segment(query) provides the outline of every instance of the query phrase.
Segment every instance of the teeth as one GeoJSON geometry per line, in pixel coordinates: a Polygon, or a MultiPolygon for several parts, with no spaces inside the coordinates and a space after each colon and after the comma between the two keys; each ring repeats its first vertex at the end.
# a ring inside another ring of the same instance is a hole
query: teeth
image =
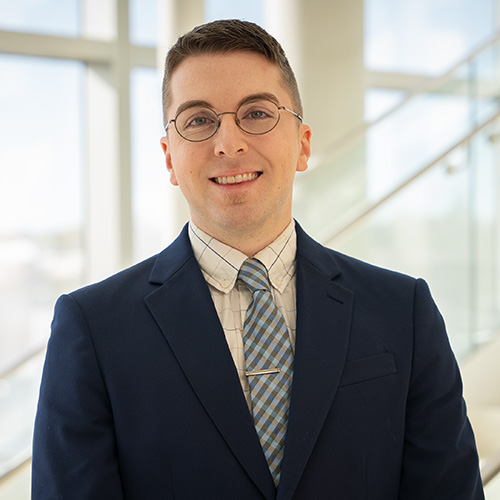
{"type": "Polygon", "coordinates": [[[258,177],[258,173],[246,173],[242,174],[239,174],[235,176],[229,176],[217,177],[213,180],[218,184],[224,185],[227,184],[234,184],[253,180],[258,177]]]}

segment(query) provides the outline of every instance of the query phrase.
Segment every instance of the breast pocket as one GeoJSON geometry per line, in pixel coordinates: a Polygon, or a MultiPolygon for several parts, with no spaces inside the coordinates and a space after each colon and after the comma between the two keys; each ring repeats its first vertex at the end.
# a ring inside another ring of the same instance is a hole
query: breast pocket
{"type": "Polygon", "coordinates": [[[340,382],[339,387],[342,387],[368,381],[395,374],[397,373],[397,369],[394,357],[392,353],[388,352],[364,358],[349,361],[345,365],[344,371],[340,382]]]}

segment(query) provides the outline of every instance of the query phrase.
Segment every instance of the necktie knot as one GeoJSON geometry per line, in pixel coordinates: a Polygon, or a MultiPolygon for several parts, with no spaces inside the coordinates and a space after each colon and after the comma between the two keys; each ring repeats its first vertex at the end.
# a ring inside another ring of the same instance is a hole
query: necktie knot
{"type": "Polygon", "coordinates": [[[269,280],[267,270],[263,263],[258,260],[253,258],[250,258],[244,261],[240,269],[239,276],[241,280],[250,290],[253,293],[258,290],[269,290],[270,288],[269,280]]]}

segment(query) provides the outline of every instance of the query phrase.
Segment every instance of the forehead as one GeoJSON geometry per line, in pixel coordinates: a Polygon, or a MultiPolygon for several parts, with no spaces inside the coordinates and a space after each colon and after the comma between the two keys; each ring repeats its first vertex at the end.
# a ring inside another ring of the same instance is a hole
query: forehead
{"type": "Polygon", "coordinates": [[[169,108],[174,111],[184,102],[192,100],[203,100],[208,102],[216,109],[226,109],[236,105],[245,97],[252,94],[271,93],[277,96],[281,104],[290,105],[290,97],[282,82],[281,73],[278,67],[257,53],[241,52],[208,54],[189,56],[174,71],[171,80],[171,103],[169,108]]]}

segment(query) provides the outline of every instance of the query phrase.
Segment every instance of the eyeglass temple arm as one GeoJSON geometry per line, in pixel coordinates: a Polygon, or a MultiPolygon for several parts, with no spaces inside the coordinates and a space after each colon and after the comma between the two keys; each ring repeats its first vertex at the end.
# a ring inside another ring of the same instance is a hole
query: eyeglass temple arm
{"type": "Polygon", "coordinates": [[[285,106],[281,105],[283,106],[278,106],[279,109],[283,109],[287,111],[295,116],[302,122],[303,120],[303,118],[297,113],[290,109],[285,106]]]}

